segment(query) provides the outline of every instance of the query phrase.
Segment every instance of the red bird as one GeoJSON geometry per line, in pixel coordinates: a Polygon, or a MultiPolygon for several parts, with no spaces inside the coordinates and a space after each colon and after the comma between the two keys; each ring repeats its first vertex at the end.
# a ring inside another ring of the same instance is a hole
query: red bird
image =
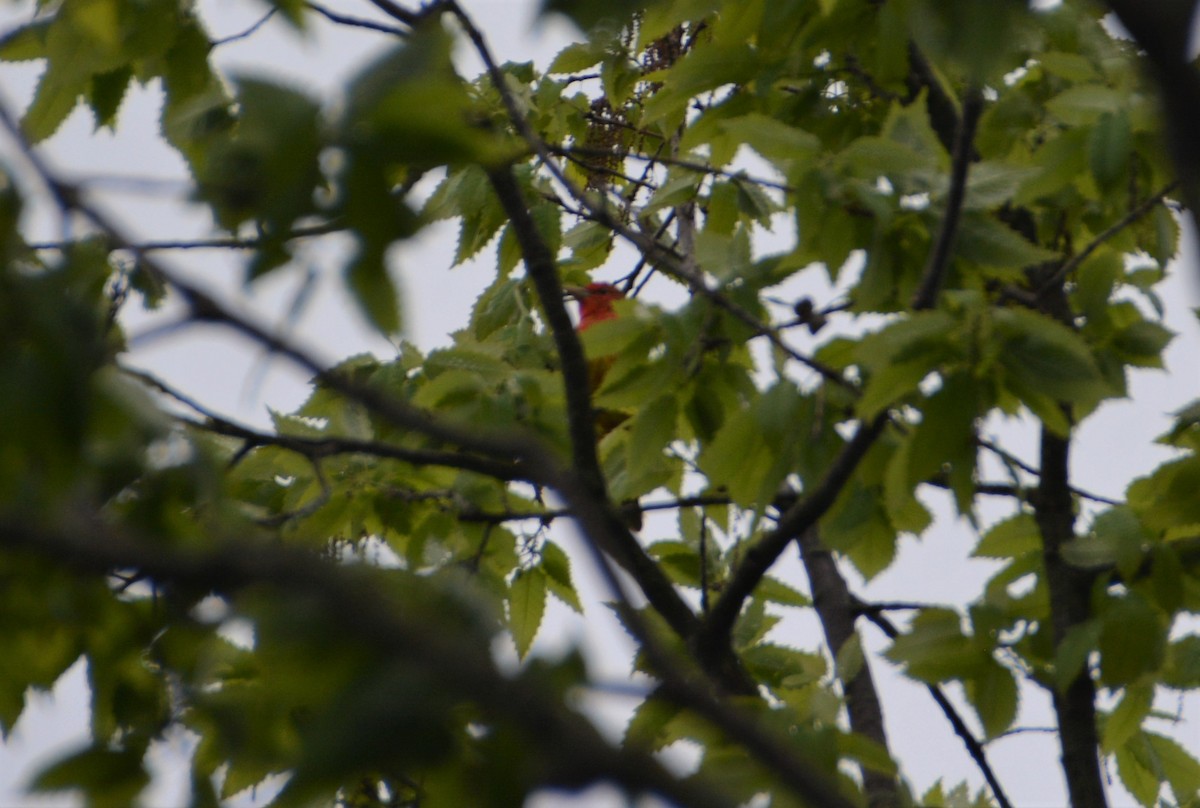
{"type": "MultiPolygon", "coordinates": [[[[615,285],[609,283],[593,282],[583,287],[573,286],[564,286],[564,293],[580,302],[580,318],[576,329],[580,334],[596,323],[617,318],[618,314],[612,304],[625,298],[625,293],[615,285]]],[[[596,438],[600,440],[629,418],[629,413],[616,410],[600,409],[596,411],[596,438]]],[[[593,394],[599,389],[605,376],[615,360],[613,356],[589,360],[589,386],[593,394]]],[[[631,499],[621,504],[620,508],[622,520],[632,531],[640,531],[642,527],[642,512],[637,499],[631,499]]]]}
{"type": "Polygon", "coordinates": [[[572,286],[563,287],[566,294],[580,302],[580,319],[577,329],[581,333],[597,322],[616,318],[617,314],[613,307],[614,302],[625,298],[625,294],[615,285],[608,283],[593,282],[584,287],[572,286]]]}
{"type": "MultiPolygon", "coordinates": [[[[613,307],[614,302],[625,298],[624,292],[614,285],[609,283],[593,282],[584,287],[572,286],[564,286],[564,293],[580,302],[580,317],[576,332],[582,333],[596,323],[617,318],[617,313],[613,307]]],[[[589,378],[590,388],[593,393],[598,390],[614,360],[612,356],[589,361],[589,378]]],[[[615,424],[608,425],[614,419],[610,417],[602,419],[607,427],[601,433],[606,434],[615,424]]]]}

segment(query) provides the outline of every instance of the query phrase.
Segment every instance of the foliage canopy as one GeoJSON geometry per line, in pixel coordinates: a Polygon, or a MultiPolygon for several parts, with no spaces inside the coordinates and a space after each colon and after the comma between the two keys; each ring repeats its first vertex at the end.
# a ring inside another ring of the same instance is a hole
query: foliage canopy
{"type": "Polygon", "coordinates": [[[278,804],[515,805],[541,786],[576,788],[600,781],[688,806],[737,805],[764,794],[773,806],[1009,805],[983,747],[1013,728],[1023,686],[1050,693],[1072,805],[1105,805],[1104,762],[1142,805],[1198,805],[1200,761],[1156,724],[1155,695],[1200,688],[1200,640],[1185,621],[1200,609],[1200,413],[1191,405],[1160,440],[1178,453],[1111,501],[1077,489],[1067,463],[1079,427],[1107,401],[1128,396],[1130,371],[1159,368],[1170,339],[1159,289],[1200,186],[1192,116],[1200,84],[1180,37],[1191,3],[848,0],[549,2],[588,33],[546,65],[495,62],[469,14],[453,0],[413,8],[375,0],[373,21],[294,0],[273,0],[270,24],[348,26],[395,43],[359,70],[337,105],[275,80],[223,75],[212,65],[215,44],[186,0],[57,0],[0,39],[0,59],[45,64],[32,105],[2,120],[22,148],[0,172],[0,730],[19,719],[29,687],[45,688],[82,655],[92,691],[93,746],[44,770],[36,788],[79,787],[96,804],[126,804],[146,785],[145,752],[173,726],[193,731],[192,801],[206,806],[284,772],[278,804]],[[461,223],[453,261],[491,260],[495,276],[448,347],[351,358],[329,368],[197,286],[39,159],[37,149],[81,102],[111,127],[132,84],[162,87],[161,135],[181,154],[224,245],[248,251],[246,282],[297,270],[296,245],[340,233],[352,239],[339,271],[363,318],[386,336],[401,336],[400,293],[388,268],[393,250],[441,219],[461,223]],[[190,321],[232,328],[313,374],[312,397],[265,432],[236,422],[129,366],[120,308],[180,300],[190,321]],[[577,693],[593,684],[581,656],[528,657],[551,599],[602,620],[575,588],[580,567],[597,570],[652,686],[614,746],[576,708],[577,693]],[[958,516],[975,553],[998,569],[965,610],[925,603],[917,581],[906,626],[852,592],[846,565],[868,580],[894,565],[899,539],[958,516]],[[884,664],[926,684],[976,761],[987,788],[912,791],[886,733],[871,669],[884,664]],[[581,337],[573,331],[562,288],[600,276],[687,292],[673,308],[632,298],[581,337]],[[81,237],[49,246],[26,241],[21,213],[35,187],[46,189],[81,237]],[[799,649],[771,637],[783,609],[815,609],[825,636],[799,649]],[[1037,425],[1039,456],[1026,462],[983,434],[1003,418],[1037,425]],[[681,776],[653,754],[684,738],[701,750],[697,771],[681,776]],[[627,526],[640,509],[675,513],[671,535],[639,538],[627,526]],[[893,639],[884,658],[865,655],[857,623],[869,622],[893,639]],[[771,572],[796,546],[808,580],[792,586],[771,572]],[[523,664],[507,672],[491,653],[497,635],[510,637],[523,664]],[[487,70],[470,80],[455,65],[457,48],[472,48],[487,70]],[[587,552],[570,553],[551,524],[571,518],[587,552]],[[958,715],[942,688],[959,684],[974,715],[958,715]],[[983,497],[1009,503],[1000,521],[980,518],[983,497]],[[589,390],[588,360],[611,362],[601,386],[589,390]],[[766,229],[789,236],[780,250],[761,249],[766,229]],[[596,412],[623,413],[616,427],[597,431],[596,412]],[[950,492],[945,513],[929,507],[932,489],[950,492]],[[231,622],[254,627],[249,642],[229,638],[231,622]],[[1111,11],[1137,40],[1113,36],[1111,11]]]}

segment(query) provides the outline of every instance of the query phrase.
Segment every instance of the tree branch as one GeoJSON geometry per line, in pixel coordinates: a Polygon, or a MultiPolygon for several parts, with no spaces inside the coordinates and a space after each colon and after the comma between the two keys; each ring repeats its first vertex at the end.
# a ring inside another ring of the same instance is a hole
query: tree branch
{"type": "MultiPolygon", "coordinates": [[[[1041,477],[1034,503],[1036,520],[1042,536],[1046,582],[1049,592],[1051,620],[1054,644],[1057,649],[1073,628],[1090,618],[1091,573],[1072,566],[1062,556],[1062,547],[1074,538],[1074,505],[1068,482],[1069,439],[1055,435],[1043,426],[1041,440],[1041,477]]],[[[1086,665],[1064,690],[1055,687],[1052,697],[1059,724],[1062,761],[1072,806],[1076,808],[1102,808],[1107,805],[1103,777],[1098,757],[1099,741],[1096,724],[1095,689],[1086,665]]]]}
{"type": "MultiPolygon", "coordinates": [[[[926,684],[926,688],[960,739],[991,789],[993,796],[1000,808],[1012,808],[1012,804],[1007,797],[1003,787],[988,760],[982,743],[975,737],[961,716],[940,687],[935,684],[926,684]]],[[[900,635],[896,626],[882,614],[883,604],[864,604],[860,602],[857,611],[874,624],[889,638],[894,640],[900,635]]]]}
{"type": "Polygon", "coordinates": [[[276,543],[265,544],[240,538],[223,540],[208,550],[181,548],[120,534],[96,516],[80,518],[61,529],[42,529],[0,514],[0,547],[37,554],[84,573],[103,574],[114,568],[135,568],[154,579],[231,596],[248,587],[265,585],[287,594],[301,593],[322,603],[321,615],[338,624],[344,634],[405,666],[419,666],[443,687],[522,729],[546,765],[542,771],[547,783],[577,787],[601,780],[612,780],[633,793],[649,791],[682,805],[731,808],[735,803],[723,795],[718,784],[681,780],[667,772],[651,755],[610,747],[589,722],[554,699],[536,676],[506,677],[495,668],[487,642],[468,633],[443,630],[414,604],[436,590],[411,592],[426,585],[417,577],[407,586],[406,609],[396,602],[396,588],[383,585],[384,576],[369,568],[332,565],[310,553],[276,543]]]}
{"type": "Polygon", "coordinates": [[[567,406],[568,429],[575,468],[597,497],[607,500],[606,488],[596,449],[595,413],[591,403],[588,365],[580,342],[565,306],[565,293],[558,273],[557,262],[539,233],[510,167],[489,171],[492,186],[511,222],[523,255],[527,272],[538,294],[560,361],[567,406]]]}
{"type": "Polygon", "coordinates": [[[1173,181],[1151,196],[1141,202],[1119,220],[1096,236],[1085,248],[1062,264],[1053,274],[1048,277],[1036,291],[1036,298],[1040,299],[1049,294],[1077,269],[1099,246],[1151,211],[1161,203],[1167,195],[1179,188],[1180,182],[1173,181]]]}
{"type": "Polygon", "coordinates": [[[315,2],[306,2],[306,6],[314,12],[319,14],[331,22],[342,26],[361,28],[399,37],[407,37],[410,32],[406,29],[395,27],[365,19],[339,14],[315,2]]]}
{"type": "MultiPolygon", "coordinates": [[[[242,238],[234,237],[219,237],[206,239],[182,239],[130,242],[114,248],[127,250],[136,254],[140,254],[154,251],[216,249],[251,250],[261,248],[268,239],[261,237],[242,238]]],[[[324,235],[341,231],[345,229],[344,223],[334,221],[306,227],[297,227],[284,237],[285,241],[324,235]]],[[[54,241],[56,242],[33,242],[27,246],[32,250],[65,250],[73,246],[74,242],[54,241]]]]}
{"type": "MultiPolygon", "coordinates": [[[[829,550],[822,546],[817,529],[813,526],[804,531],[798,539],[801,558],[809,579],[814,608],[820,620],[831,656],[835,659],[846,643],[856,636],[855,623],[857,614],[856,603],[829,550]]],[[[891,756],[881,706],[868,661],[864,658],[861,668],[852,678],[842,680],[846,706],[851,730],[875,742],[891,756]]],[[[860,766],[868,808],[892,808],[899,805],[901,800],[895,777],[860,766]]]]}
{"type": "Polygon", "coordinates": [[[509,216],[523,253],[527,272],[535,286],[560,358],[567,404],[568,427],[572,448],[574,472],[581,485],[581,495],[589,497],[599,506],[607,521],[604,546],[635,579],[652,604],[682,638],[690,637],[699,621],[662,570],[648,555],[622,522],[617,510],[609,500],[596,449],[595,414],[591,402],[587,362],[580,342],[565,307],[564,294],[555,259],[542,239],[521,195],[510,167],[489,171],[493,188],[509,216]]]}
{"type": "Polygon", "coordinates": [[[728,643],[734,625],[744,603],[770,568],[791,542],[816,524],[817,520],[829,509],[859,463],[887,424],[886,410],[869,423],[861,423],[852,439],[846,443],[820,482],[781,515],[775,528],[750,548],[726,585],[701,629],[696,645],[706,654],[713,654],[728,643]]]}
{"type": "Polygon", "coordinates": [[[983,107],[981,92],[976,88],[970,88],[964,100],[962,114],[959,119],[952,158],[951,180],[946,203],[946,209],[941,219],[937,236],[919,284],[911,303],[912,310],[918,311],[934,307],[953,254],[953,247],[963,204],[965,200],[968,171],[973,157],[973,144],[975,129],[983,107]]]}

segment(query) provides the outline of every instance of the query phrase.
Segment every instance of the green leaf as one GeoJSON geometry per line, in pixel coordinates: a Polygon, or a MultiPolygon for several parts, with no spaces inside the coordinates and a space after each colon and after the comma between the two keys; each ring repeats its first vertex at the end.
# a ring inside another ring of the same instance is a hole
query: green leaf
{"type": "Polygon", "coordinates": [[[1092,174],[1098,185],[1104,188],[1110,187],[1119,182],[1125,174],[1132,150],[1132,133],[1128,116],[1122,111],[1104,113],[1096,123],[1089,138],[1089,158],[1092,174]]]}
{"type": "Polygon", "coordinates": [[[847,639],[837,651],[835,662],[835,670],[839,679],[844,683],[848,683],[854,680],[862,670],[865,662],[861,638],[856,631],[847,639]]]}
{"type": "Polygon", "coordinates": [[[1115,756],[1117,771],[1123,785],[1143,807],[1152,808],[1156,805],[1161,787],[1161,782],[1156,772],[1151,769],[1143,755],[1138,755],[1134,743],[1129,743],[1117,750],[1115,756]]]}
{"type": "Polygon", "coordinates": [[[1163,685],[1177,689],[1191,689],[1200,688],[1200,635],[1192,635],[1183,637],[1169,645],[1162,675],[1163,685]]]}
{"type": "Polygon", "coordinates": [[[1054,679],[1056,687],[1060,693],[1065,692],[1079,675],[1083,674],[1090,655],[1098,647],[1102,626],[1100,620],[1090,620],[1071,627],[1066,635],[1055,650],[1054,679]]]}
{"type": "Polygon", "coordinates": [[[149,782],[149,777],[143,765],[141,749],[115,749],[88,747],[45,768],[35,778],[33,786],[36,791],[54,791],[78,788],[88,795],[91,804],[106,805],[126,805],[134,803],[137,796],[149,782]]]}
{"type": "Polygon", "coordinates": [[[1106,753],[1112,753],[1121,747],[1139,731],[1145,718],[1149,715],[1153,704],[1154,687],[1144,683],[1126,688],[1121,700],[1104,721],[1101,748],[1106,753]]]}
{"type": "Polygon", "coordinates": [[[973,640],[963,634],[961,617],[956,612],[946,609],[925,609],[914,618],[908,632],[897,637],[886,654],[888,658],[904,666],[905,673],[926,683],[935,683],[951,679],[970,679],[983,673],[988,664],[994,664],[988,655],[978,648],[973,640]]]}
{"type": "Polygon", "coordinates": [[[597,65],[605,55],[604,42],[588,41],[573,43],[562,50],[555,56],[547,70],[548,74],[561,74],[578,72],[597,65]]]}
{"type": "Polygon", "coordinates": [[[1122,330],[1113,337],[1113,346],[1127,364],[1143,367],[1159,368],[1163,367],[1162,354],[1167,345],[1176,337],[1175,332],[1156,322],[1139,319],[1122,330]]]}
{"type": "Polygon", "coordinates": [[[998,268],[1023,268],[1057,258],[1058,254],[1031,243],[1014,230],[989,215],[979,214],[966,214],[962,218],[956,243],[956,255],[980,266],[998,268]]]}
{"type": "Polygon", "coordinates": [[[972,557],[981,558],[1012,559],[1041,550],[1041,538],[1040,531],[1032,514],[1021,512],[992,526],[985,534],[972,553],[972,557]]]}
{"type": "Polygon", "coordinates": [[[544,613],[547,589],[547,574],[542,568],[536,567],[518,571],[510,587],[508,598],[508,611],[509,625],[519,658],[524,659],[530,649],[540,627],[544,613]]]}
{"type": "Polygon", "coordinates": [[[1175,740],[1158,734],[1146,732],[1145,736],[1158,765],[1156,769],[1163,773],[1180,805],[1191,805],[1200,791],[1200,762],[1186,749],[1175,740]]]}
{"type": "Polygon", "coordinates": [[[1144,674],[1158,670],[1163,663],[1166,647],[1166,631],[1158,612],[1138,595],[1131,593],[1112,602],[1102,615],[1099,641],[1101,678],[1106,685],[1112,687],[1129,685],[1144,674]]]}
{"type": "Polygon", "coordinates": [[[1123,108],[1128,104],[1128,97],[1117,90],[1101,84],[1080,84],[1068,89],[1046,102],[1046,108],[1064,122],[1071,125],[1089,124],[1094,122],[1104,115],[1123,108]]]}
{"type": "Polygon", "coordinates": [[[668,726],[682,712],[679,706],[668,700],[657,698],[648,698],[637,706],[626,727],[623,742],[626,748],[657,750],[661,749],[675,740],[668,733],[668,726]]]}
{"type": "Polygon", "coordinates": [[[771,576],[764,576],[755,590],[755,595],[765,601],[781,605],[802,608],[811,605],[811,599],[789,585],[771,576]]]}
{"type": "Polygon", "coordinates": [[[448,32],[428,23],[399,45],[373,61],[350,83],[340,132],[350,150],[358,155],[369,152],[375,162],[388,166],[412,166],[423,168],[452,163],[473,162],[488,165],[500,159],[508,147],[485,128],[474,124],[480,114],[451,60],[452,39],[448,32]]]}
{"type": "Polygon", "coordinates": [[[1200,489],[1200,457],[1186,456],[1163,464],[1148,476],[1137,479],[1127,488],[1127,500],[1130,507],[1134,509],[1144,526],[1151,530],[1164,531],[1176,526],[1200,524],[1200,497],[1195,497],[1195,492],[1200,489]]]}
{"type": "Polygon", "coordinates": [[[633,14],[649,6],[656,5],[655,0],[542,0],[540,14],[558,13],[567,17],[577,25],[582,31],[587,32],[602,26],[606,29],[619,30],[633,14]]]}
{"type": "Polygon", "coordinates": [[[763,395],[752,407],[733,413],[701,455],[699,465],[714,486],[726,486],[734,502],[745,507],[770,501],[782,480],[792,469],[799,448],[791,441],[784,442],[782,435],[776,436],[775,431],[792,420],[802,402],[791,383],[782,383],[763,395]]]}
{"type": "Polygon", "coordinates": [[[1012,726],[1017,714],[1019,699],[1019,693],[1014,673],[993,660],[989,659],[981,665],[981,669],[968,680],[966,690],[967,696],[979,717],[988,738],[996,738],[1012,726]]]}
{"type": "Polygon", "coordinates": [[[967,182],[967,194],[964,206],[965,210],[992,210],[1012,201],[1021,185],[1040,173],[1040,169],[1034,167],[1014,165],[992,161],[982,161],[971,166],[967,182]]]}
{"type": "Polygon", "coordinates": [[[366,254],[348,268],[347,284],[356,302],[367,319],[380,333],[390,336],[399,335],[402,325],[400,312],[398,292],[381,257],[366,254]]]}
{"type": "Polygon", "coordinates": [[[765,159],[772,162],[787,173],[795,161],[809,161],[820,151],[821,143],[816,136],[798,128],[783,123],[777,119],[758,113],[750,114],[721,121],[717,126],[719,131],[756,151],[765,159]]]}
{"type": "Polygon", "coordinates": [[[631,477],[638,477],[645,471],[657,476],[665,461],[664,450],[675,438],[678,413],[678,399],[673,395],[664,395],[649,403],[633,417],[627,463],[631,477]]]}
{"type": "Polygon", "coordinates": [[[1010,388],[1025,399],[1031,394],[1048,396],[1061,401],[1091,404],[1107,395],[1109,390],[1088,347],[1079,335],[1058,322],[1029,310],[1012,308],[995,311],[994,318],[999,363],[1006,369],[1010,388]]]}
{"type": "Polygon", "coordinates": [[[572,579],[570,567],[570,559],[558,544],[548,541],[542,545],[540,568],[545,574],[545,581],[549,593],[579,614],[583,614],[583,607],[572,579]]]}
{"type": "Polygon", "coordinates": [[[16,28],[12,30],[0,38],[0,61],[14,62],[43,59],[48,56],[46,39],[54,23],[54,18],[44,18],[16,28]]]}
{"type": "MultiPolygon", "coordinates": [[[[315,211],[313,195],[319,179],[318,156],[321,146],[318,130],[318,105],[303,92],[261,80],[242,78],[236,82],[239,111],[238,125],[229,135],[214,142],[197,176],[199,198],[210,204],[220,225],[232,231],[245,221],[259,221],[281,244],[295,219],[315,211]]],[[[265,271],[251,269],[251,279],[265,271]]]]}

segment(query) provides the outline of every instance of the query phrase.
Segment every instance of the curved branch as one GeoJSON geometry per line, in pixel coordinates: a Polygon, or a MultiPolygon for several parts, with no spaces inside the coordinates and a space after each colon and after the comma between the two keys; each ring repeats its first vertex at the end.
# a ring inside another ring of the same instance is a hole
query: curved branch
{"type": "Polygon", "coordinates": [[[375,652],[407,666],[420,665],[443,687],[519,727],[544,760],[546,784],[577,787],[601,780],[612,780],[632,792],[653,792],[678,804],[708,808],[732,808],[734,802],[723,795],[718,784],[679,779],[665,770],[651,755],[613,748],[586,719],[563,706],[536,676],[507,676],[495,668],[487,643],[462,632],[440,630],[437,622],[424,619],[420,609],[398,608],[394,587],[383,586],[383,577],[368,568],[332,565],[313,554],[284,545],[229,538],[205,550],[178,548],[116,532],[105,520],[92,515],[60,530],[39,528],[0,514],[0,547],[41,555],[81,572],[106,575],[111,568],[133,568],[155,579],[228,595],[261,584],[288,593],[300,592],[322,604],[321,614],[338,624],[347,636],[367,644],[375,652]]]}
{"type": "Polygon", "coordinates": [[[405,29],[378,23],[370,20],[339,14],[315,2],[305,2],[306,7],[333,23],[348,27],[354,27],[405,38],[410,32],[405,29]]]}
{"type": "MultiPolygon", "coordinates": [[[[937,684],[926,684],[926,688],[960,739],[991,789],[994,797],[1000,808],[1012,808],[1012,804],[1007,797],[1002,785],[987,759],[983,745],[973,734],[959,713],[937,684]]],[[[874,624],[889,638],[894,640],[900,635],[896,626],[881,613],[885,608],[889,608],[889,604],[866,604],[858,603],[858,612],[874,624]]],[[[901,608],[925,608],[915,604],[904,604],[901,608]]]]}
{"type": "Polygon", "coordinates": [[[1180,186],[1179,181],[1173,181],[1137,205],[1119,220],[1096,236],[1078,253],[1068,260],[1043,282],[1036,292],[1036,299],[1040,299],[1051,293],[1102,244],[1157,207],[1166,197],[1180,186]]]}
{"type": "Polygon", "coordinates": [[[975,130],[983,107],[981,92],[975,87],[967,92],[955,137],[950,184],[946,204],[933,249],[930,254],[920,283],[911,303],[912,310],[918,311],[934,307],[945,276],[949,268],[963,204],[965,200],[969,166],[973,158],[973,143],[975,130]]]}
{"type": "Polygon", "coordinates": [[[574,472],[583,489],[580,493],[598,504],[606,522],[604,547],[633,575],[651,603],[681,637],[689,637],[698,625],[697,618],[662,570],[648,555],[622,522],[618,513],[609,500],[596,449],[595,415],[591,402],[587,362],[564,303],[564,294],[555,260],[537,229],[510,168],[489,171],[493,188],[508,214],[524,256],[526,269],[535,286],[560,358],[567,404],[568,427],[572,448],[574,472]]]}
{"type": "Polygon", "coordinates": [[[855,434],[831,464],[824,477],[813,489],[788,508],[780,517],[775,528],[748,550],[703,624],[697,645],[706,655],[717,653],[719,648],[726,646],[737,618],[745,601],[790,543],[816,524],[817,520],[827,512],[859,463],[886,425],[888,417],[886,411],[876,416],[870,423],[862,423],[855,434]]]}
{"type": "Polygon", "coordinates": [[[592,488],[597,497],[607,500],[606,488],[596,449],[595,413],[591,403],[588,365],[580,342],[565,306],[565,296],[555,258],[542,238],[531,215],[510,167],[489,171],[492,186],[510,220],[522,252],[527,272],[538,294],[560,360],[567,405],[568,427],[574,464],[586,484],[592,488]]]}

